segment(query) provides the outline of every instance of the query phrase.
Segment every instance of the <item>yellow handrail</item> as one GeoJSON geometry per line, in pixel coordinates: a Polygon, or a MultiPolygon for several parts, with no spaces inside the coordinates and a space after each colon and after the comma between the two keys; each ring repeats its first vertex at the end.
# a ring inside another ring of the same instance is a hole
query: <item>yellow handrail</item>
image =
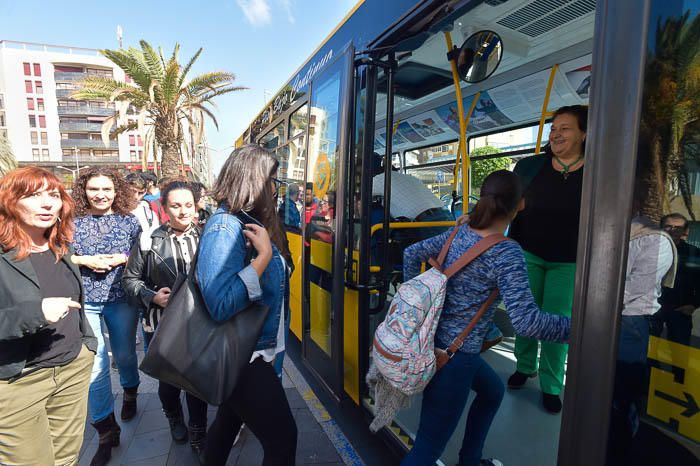
{"type": "Polygon", "coordinates": [[[556,74],[560,65],[556,64],[551,69],[548,83],[543,103],[539,125],[537,141],[535,151],[536,155],[540,153],[541,149],[541,144],[543,132],[543,128],[547,117],[552,115],[552,113],[548,112],[548,108],[551,92],[556,74]]]}
{"type": "MultiPolygon", "coordinates": [[[[457,157],[455,166],[454,179],[454,191],[456,191],[457,183],[457,175],[460,158],[464,153],[464,147],[465,143],[463,135],[466,135],[466,128],[464,118],[464,112],[461,89],[459,79],[456,61],[454,60],[450,60],[453,80],[455,91],[458,110],[458,115],[460,130],[460,135],[458,145],[457,157]]],[[[452,51],[454,46],[452,40],[450,31],[445,31],[444,34],[447,47],[448,53],[452,51]]]]}
{"type": "MultiPolygon", "coordinates": [[[[456,221],[435,221],[433,222],[393,222],[389,223],[389,228],[393,230],[400,229],[430,228],[433,227],[448,227],[455,226],[456,221]]],[[[383,224],[374,224],[371,228],[370,236],[383,228],[383,224]]]]}

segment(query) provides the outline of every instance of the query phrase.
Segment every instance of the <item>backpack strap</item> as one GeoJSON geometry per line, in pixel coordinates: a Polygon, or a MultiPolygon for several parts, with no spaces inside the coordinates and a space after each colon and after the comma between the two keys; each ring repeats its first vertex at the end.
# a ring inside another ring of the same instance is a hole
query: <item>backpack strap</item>
{"type": "Polygon", "coordinates": [[[498,289],[496,288],[491,292],[489,296],[479,309],[466,328],[455,338],[447,349],[450,359],[463,345],[464,341],[484,314],[493,303],[498,295],[498,289]]]}
{"type": "Polygon", "coordinates": [[[431,258],[428,259],[428,263],[434,268],[438,270],[442,271],[442,265],[443,265],[450,247],[455,237],[459,230],[459,228],[455,227],[438,255],[437,259],[431,258]]]}
{"type": "MultiPolygon", "coordinates": [[[[460,257],[443,272],[449,279],[461,270],[487,250],[493,246],[508,239],[501,234],[493,234],[484,238],[479,241],[460,257]]],[[[441,266],[444,262],[444,258],[440,264],[441,266]]]]}

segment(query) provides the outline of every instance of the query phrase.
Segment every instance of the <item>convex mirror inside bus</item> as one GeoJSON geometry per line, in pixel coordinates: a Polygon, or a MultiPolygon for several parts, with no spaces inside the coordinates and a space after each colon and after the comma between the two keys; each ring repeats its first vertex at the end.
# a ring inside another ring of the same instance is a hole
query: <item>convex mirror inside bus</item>
{"type": "Polygon", "coordinates": [[[492,31],[478,31],[470,36],[461,46],[457,60],[458,74],[465,81],[469,83],[476,83],[485,80],[494,73],[500,63],[503,52],[502,40],[498,34],[492,31]]]}

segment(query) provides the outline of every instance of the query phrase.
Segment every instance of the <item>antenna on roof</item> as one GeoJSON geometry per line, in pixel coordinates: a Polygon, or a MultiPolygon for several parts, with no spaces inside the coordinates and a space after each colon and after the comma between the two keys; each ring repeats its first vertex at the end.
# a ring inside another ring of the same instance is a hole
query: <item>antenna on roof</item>
{"type": "Polygon", "coordinates": [[[121,26],[122,25],[117,25],[117,29],[116,30],[119,47],[121,50],[122,46],[123,30],[121,26]]]}

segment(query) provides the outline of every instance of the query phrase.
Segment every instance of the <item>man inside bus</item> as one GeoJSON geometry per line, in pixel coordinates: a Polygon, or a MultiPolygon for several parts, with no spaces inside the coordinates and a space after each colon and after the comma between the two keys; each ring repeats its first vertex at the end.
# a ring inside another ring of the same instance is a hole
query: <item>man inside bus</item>
{"type": "Polygon", "coordinates": [[[662,308],[652,317],[651,333],[656,336],[662,336],[664,325],[667,329],[666,338],[671,341],[689,346],[693,324],[692,317],[696,308],[700,306],[700,249],[688,243],[689,224],[687,219],[679,213],[672,213],[661,218],[660,226],[672,238],[678,252],[678,268],[674,288],[663,287],[659,302],[662,308]]]}
{"type": "MultiPolygon", "coordinates": [[[[415,177],[392,170],[391,177],[390,214],[392,219],[403,219],[415,222],[426,222],[453,221],[454,217],[443,205],[440,199],[431,192],[420,180],[415,177]]],[[[373,173],[372,194],[373,198],[384,198],[384,169],[382,165],[383,156],[375,152],[373,156],[373,173]]],[[[420,240],[442,233],[446,228],[420,228],[418,234],[420,240]]],[[[379,224],[383,219],[383,209],[380,215],[375,212],[380,204],[374,204],[371,216],[373,223],[379,219],[379,224]]]]}

